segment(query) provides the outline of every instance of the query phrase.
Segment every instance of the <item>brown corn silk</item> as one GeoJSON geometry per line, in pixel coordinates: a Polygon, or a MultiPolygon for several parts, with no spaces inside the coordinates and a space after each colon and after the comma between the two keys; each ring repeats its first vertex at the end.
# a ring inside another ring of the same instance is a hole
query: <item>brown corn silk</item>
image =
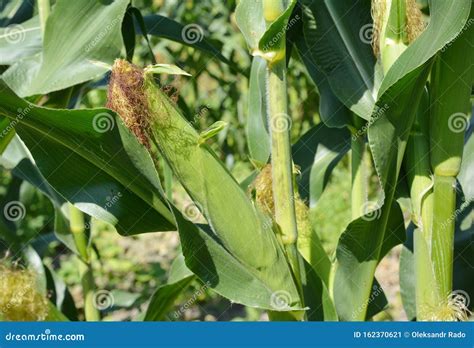
{"type": "Polygon", "coordinates": [[[124,60],[118,59],[114,63],[108,89],[107,102],[106,106],[117,113],[121,118],[128,129],[132,131],[140,142],[148,148],[150,147],[147,131],[149,124],[149,117],[146,99],[143,89],[144,83],[143,70],[132,64],[124,60]]]}
{"type": "MultiPolygon", "coordinates": [[[[403,36],[406,40],[407,45],[414,41],[422,33],[425,28],[425,23],[423,19],[423,15],[415,0],[406,0],[406,26],[403,31],[403,36]]],[[[387,9],[387,0],[372,0],[371,13],[373,21],[373,26],[372,45],[375,56],[380,56],[380,38],[382,31],[387,9]]]]}
{"type": "MultiPolygon", "coordinates": [[[[272,186],[272,168],[271,164],[267,164],[256,177],[249,190],[253,193],[256,204],[262,211],[273,217],[275,213],[272,186]]],[[[309,219],[309,208],[301,198],[297,192],[294,193],[295,205],[295,209],[298,231],[299,235],[310,235],[311,231],[311,227],[309,219]]]]}

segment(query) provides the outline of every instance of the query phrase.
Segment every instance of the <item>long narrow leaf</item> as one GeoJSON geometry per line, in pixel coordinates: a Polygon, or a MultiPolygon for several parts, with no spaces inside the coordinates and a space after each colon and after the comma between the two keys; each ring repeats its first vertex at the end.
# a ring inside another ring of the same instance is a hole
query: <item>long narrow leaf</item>
{"type": "Polygon", "coordinates": [[[116,0],[112,2],[108,2],[81,0],[70,1],[66,0],[58,0],[47,21],[42,52],[13,65],[4,73],[3,77],[9,86],[20,96],[28,96],[36,94],[44,94],[54,91],[60,90],[97,77],[108,71],[108,66],[119,56],[123,44],[121,34],[121,25],[129,0],[116,0]]]}

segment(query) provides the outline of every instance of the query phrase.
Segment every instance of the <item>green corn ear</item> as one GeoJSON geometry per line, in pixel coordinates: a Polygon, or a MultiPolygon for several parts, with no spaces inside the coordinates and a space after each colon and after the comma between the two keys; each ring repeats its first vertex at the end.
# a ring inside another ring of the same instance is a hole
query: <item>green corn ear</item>
{"type": "Polygon", "coordinates": [[[248,199],[237,183],[212,151],[206,145],[201,143],[199,134],[195,130],[179,112],[174,104],[160,89],[153,80],[152,76],[145,76],[144,85],[144,91],[149,112],[149,117],[151,138],[156,142],[161,153],[166,159],[176,176],[202,211],[215,231],[225,231],[220,236],[224,243],[235,254],[255,267],[267,267],[276,257],[275,249],[270,249],[266,255],[260,252],[267,245],[272,242],[269,236],[270,229],[266,229],[256,212],[248,202],[248,199]],[[230,201],[238,210],[228,209],[230,201]],[[239,221],[243,224],[232,224],[231,221],[239,221]]]}
{"type": "Polygon", "coordinates": [[[424,23],[420,9],[416,6],[416,0],[372,0],[372,15],[374,22],[373,46],[375,55],[380,55],[384,72],[387,72],[392,65],[408,46],[412,42],[417,38],[424,28],[424,23]]]}
{"type": "Polygon", "coordinates": [[[198,133],[180,113],[176,106],[155,82],[152,73],[147,73],[123,60],[119,60],[114,65],[109,92],[108,106],[118,113],[126,124],[152,153],[156,147],[169,165],[175,175],[206,218],[210,226],[227,249],[244,264],[251,267],[258,277],[275,290],[284,290],[288,292],[292,300],[290,307],[299,304],[299,296],[283,251],[273,231],[272,224],[252,203],[236,181],[198,133]]]}

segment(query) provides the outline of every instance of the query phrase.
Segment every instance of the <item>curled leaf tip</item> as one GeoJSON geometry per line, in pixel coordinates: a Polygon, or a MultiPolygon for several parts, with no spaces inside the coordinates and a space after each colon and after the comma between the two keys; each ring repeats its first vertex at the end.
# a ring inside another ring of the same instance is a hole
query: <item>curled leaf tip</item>
{"type": "Polygon", "coordinates": [[[409,43],[415,41],[425,28],[425,23],[422,12],[418,5],[417,6],[416,0],[407,0],[407,7],[406,11],[407,19],[407,34],[409,43]]]}
{"type": "Polygon", "coordinates": [[[178,67],[179,66],[168,64],[154,64],[156,65],[152,65],[148,66],[144,69],[145,73],[152,74],[160,74],[177,75],[192,76],[192,75],[178,67]]]}
{"type": "Polygon", "coordinates": [[[201,144],[205,143],[205,141],[211,138],[216,135],[220,132],[226,127],[228,123],[223,121],[217,121],[205,130],[200,133],[198,143],[201,144]]]}

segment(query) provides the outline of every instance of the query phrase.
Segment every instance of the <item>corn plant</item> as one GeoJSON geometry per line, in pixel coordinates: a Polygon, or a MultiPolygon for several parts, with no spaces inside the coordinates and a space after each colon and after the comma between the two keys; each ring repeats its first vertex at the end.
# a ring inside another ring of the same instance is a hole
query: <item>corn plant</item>
{"type": "MultiPolygon", "coordinates": [[[[407,317],[419,320],[468,320],[469,313],[468,294],[473,294],[472,285],[458,279],[472,277],[472,268],[460,270],[458,259],[472,259],[473,253],[465,247],[472,242],[472,139],[469,127],[474,59],[473,5],[471,0],[418,2],[414,0],[358,0],[353,2],[313,0],[239,0],[235,7],[235,21],[242,36],[241,53],[250,65],[243,68],[221,52],[199,24],[184,25],[158,14],[145,15],[128,0],[116,0],[110,3],[58,0],[53,8],[45,0],[37,1],[38,15],[24,14],[22,29],[39,24],[38,30],[24,30],[24,46],[9,40],[0,43],[5,68],[0,83],[0,165],[12,171],[15,180],[28,182],[50,200],[54,210],[54,237],[79,258],[84,320],[101,321],[100,307],[95,302],[98,288],[93,265],[95,254],[91,224],[100,221],[113,225],[119,234],[128,237],[144,233],[179,231],[180,252],[172,266],[167,283],[157,287],[141,317],[145,320],[163,320],[183,291],[195,280],[232,302],[266,311],[270,320],[369,321],[389,305],[375,274],[380,261],[395,247],[401,244],[400,284],[407,317]],[[252,175],[239,182],[222,159],[221,139],[227,137],[236,123],[221,118],[203,128],[188,113],[185,94],[166,84],[170,77],[201,87],[184,63],[157,60],[155,38],[162,37],[215,57],[239,82],[245,103],[245,138],[252,175]],[[335,253],[328,253],[311,216],[320,202],[334,168],[350,155],[350,222],[340,236],[335,253]],[[291,99],[292,72],[302,66],[317,90],[319,108],[304,117],[318,122],[303,134],[297,134],[291,99]],[[107,102],[100,108],[78,108],[85,92],[96,90],[98,85],[107,90],[107,102]],[[183,203],[173,195],[182,188],[204,218],[191,219],[183,203]],[[139,49],[145,52],[143,60],[136,57],[139,49]],[[91,20],[82,22],[79,12],[91,20]],[[142,48],[135,38],[142,36],[142,48]],[[376,189],[370,182],[376,177],[376,189]]],[[[46,296],[51,282],[40,281],[46,272],[37,245],[22,238],[15,223],[5,215],[0,221],[0,238],[13,256],[1,262],[0,307],[6,307],[17,287],[27,287],[15,311],[0,311],[2,320],[74,320],[63,304],[46,296]],[[35,318],[22,311],[33,302],[38,309],[35,318]],[[14,266],[16,257],[23,266],[14,266]]],[[[19,188],[13,181],[2,204],[3,211],[19,199],[19,188]]]]}

